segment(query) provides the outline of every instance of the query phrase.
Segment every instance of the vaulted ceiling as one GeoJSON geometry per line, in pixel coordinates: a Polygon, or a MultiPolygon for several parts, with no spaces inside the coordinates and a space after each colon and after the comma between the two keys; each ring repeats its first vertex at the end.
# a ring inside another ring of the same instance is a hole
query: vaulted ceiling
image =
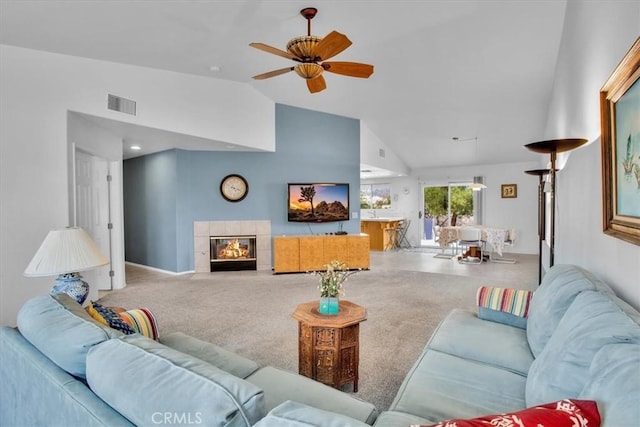
{"type": "Polygon", "coordinates": [[[538,156],[522,148],[524,144],[544,138],[544,129],[564,20],[565,1],[531,0],[382,0],[257,1],[253,0],[181,1],[119,1],[1,0],[0,5],[0,43],[23,47],[246,83],[278,103],[357,118],[412,169],[458,165],[536,160],[538,156]],[[293,65],[292,61],[248,47],[250,42],[261,42],[284,50],[288,39],[307,34],[306,22],[298,12],[309,5],[320,10],[312,22],[312,33],[322,37],[334,29],[347,35],[353,44],[332,60],[364,62],[375,65],[374,74],[367,80],[326,73],[327,90],[310,95],[303,80],[293,72],[265,80],[252,80],[253,75],[293,65]]]}

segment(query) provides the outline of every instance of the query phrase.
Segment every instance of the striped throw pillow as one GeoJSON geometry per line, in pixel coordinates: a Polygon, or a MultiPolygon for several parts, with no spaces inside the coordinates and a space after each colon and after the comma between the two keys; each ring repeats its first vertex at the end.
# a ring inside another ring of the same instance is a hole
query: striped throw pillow
{"type": "Polygon", "coordinates": [[[531,298],[534,291],[521,290],[509,288],[503,288],[487,286],[481,286],[477,292],[478,316],[482,319],[503,323],[525,329],[531,298]]]}
{"type": "Polygon", "coordinates": [[[140,308],[128,310],[118,313],[121,318],[135,331],[140,334],[148,337],[154,340],[158,340],[159,336],[159,332],[157,326],[157,321],[155,316],[148,308],[140,308]]]}

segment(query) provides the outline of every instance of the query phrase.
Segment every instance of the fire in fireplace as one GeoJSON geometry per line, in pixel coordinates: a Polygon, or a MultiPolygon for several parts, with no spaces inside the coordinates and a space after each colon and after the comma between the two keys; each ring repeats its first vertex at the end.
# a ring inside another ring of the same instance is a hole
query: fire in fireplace
{"type": "Polygon", "coordinates": [[[210,236],[210,254],[211,272],[220,271],[229,271],[256,270],[256,236],[210,236]]]}

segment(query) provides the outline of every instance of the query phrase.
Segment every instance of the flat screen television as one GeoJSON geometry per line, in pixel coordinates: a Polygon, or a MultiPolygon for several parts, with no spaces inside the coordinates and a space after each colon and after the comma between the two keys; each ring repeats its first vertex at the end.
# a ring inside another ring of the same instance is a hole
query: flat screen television
{"type": "Polygon", "coordinates": [[[288,222],[314,222],[318,223],[325,222],[345,221],[349,220],[349,183],[288,183],[288,222]]]}

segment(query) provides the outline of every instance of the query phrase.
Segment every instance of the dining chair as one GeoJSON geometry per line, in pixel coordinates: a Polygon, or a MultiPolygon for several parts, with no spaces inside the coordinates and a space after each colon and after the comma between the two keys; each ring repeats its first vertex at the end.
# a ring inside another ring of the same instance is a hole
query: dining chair
{"type": "Polygon", "coordinates": [[[441,249],[433,258],[449,259],[453,258],[457,255],[458,251],[457,243],[459,235],[453,240],[447,231],[446,233],[447,227],[441,227],[443,226],[434,225],[434,241],[438,243],[441,249]],[[442,237],[444,233],[445,237],[442,237]]]}
{"type": "Polygon", "coordinates": [[[483,242],[481,236],[481,229],[470,227],[462,227],[459,233],[458,245],[463,252],[458,258],[460,263],[481,264],[483,261],[483,242]]]}
{"type": "MultiPolygon", "coordinates": [[[[503,263],[512,264],[516,263],[516,259],[512,258],[506,258],[501,256],[497,257],[493,255],[493,250],[490,251],[489,258],[489,262],[499,263],[503,263]]],[[[505,235],[505,239],[502,246],[506,247],[513,246],[514,244],[516,235],[515,230],[509,230],[505,235]]]]}

